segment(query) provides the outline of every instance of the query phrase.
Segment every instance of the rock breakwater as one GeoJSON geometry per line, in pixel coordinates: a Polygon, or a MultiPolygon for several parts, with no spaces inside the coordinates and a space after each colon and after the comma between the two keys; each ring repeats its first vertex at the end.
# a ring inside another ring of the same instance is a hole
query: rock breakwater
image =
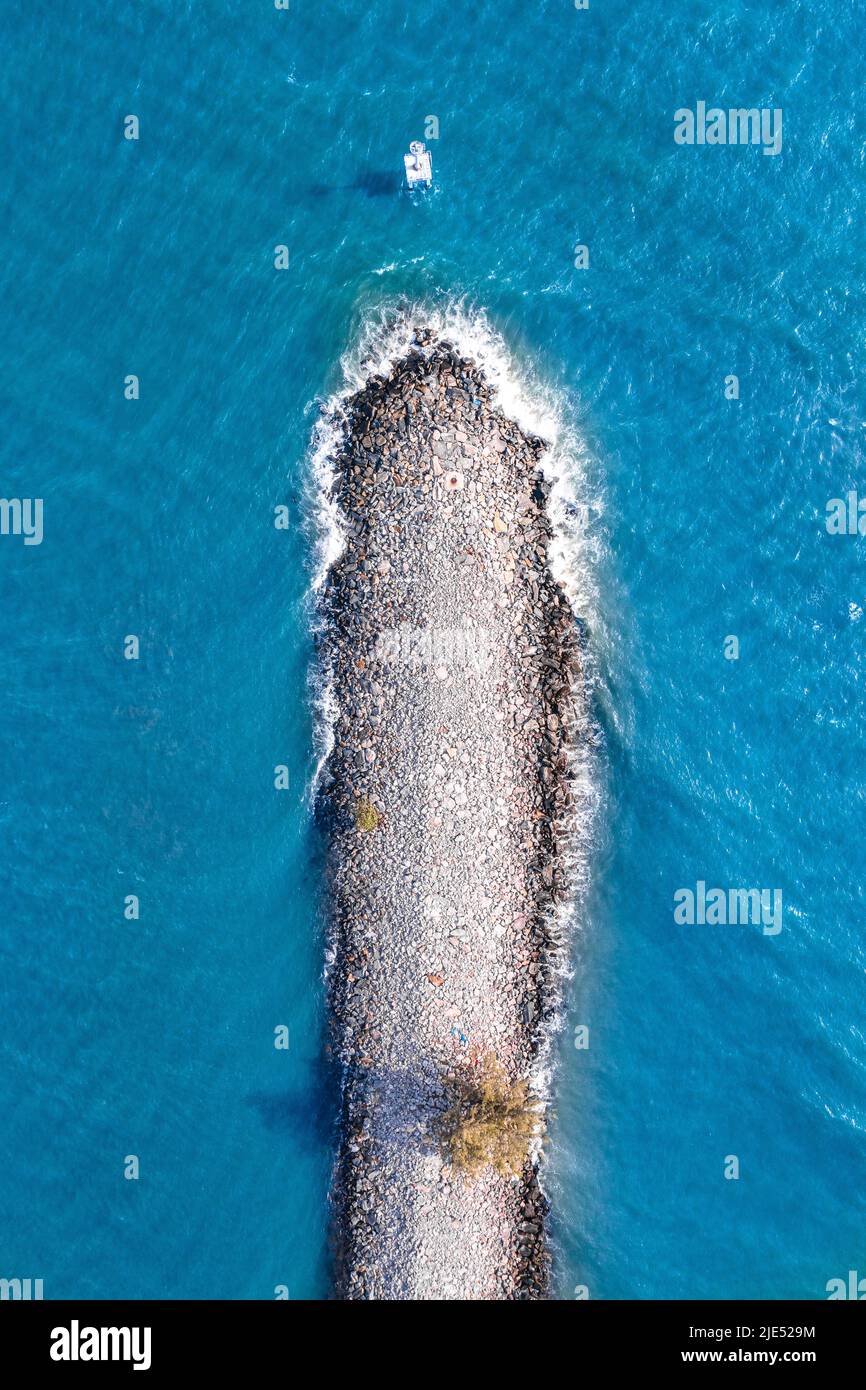
{"type": "Polygon", "coordinates": [[[480,366],[428,329],[418,328],[406,354],[384,375],[373,376],[345,406],[333,486],[346,541],[323,586],[322,659],[334,698],[335,724],[319,802],[328,823],[335,957],[330,976],[334,1043],[344,1070],[342,1141],[335,1182],[339,1295],[351,1299],[529,1299],[547,1296],[549,1260],[536,1154],[529,1154],[519,1177],[501,1176],[491,1168],[471,1179],[448,1163],[436,1139],[436,1122],[448,1106],[453,1084],[494,1056],[512,1079],[530,1075],[558,1000],[557,963],[562,944],[556,909],[568,892],[565,856],[574,801],[569,783],[570,753],[580,736],[574,695],[581,674],[573,613],[548,567],[547,485],[537,466],[547,446],[503,415],[480,366]]]}

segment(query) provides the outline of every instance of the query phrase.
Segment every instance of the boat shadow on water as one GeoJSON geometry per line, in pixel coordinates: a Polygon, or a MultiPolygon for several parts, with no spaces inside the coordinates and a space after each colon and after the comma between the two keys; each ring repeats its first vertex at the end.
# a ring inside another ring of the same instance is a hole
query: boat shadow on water
{"type": "Polygon", "coordinates": [[[247,1101],[258,1114],[265,1128],[270,1132],[288,1137],[308,1152],[334,1151],[337,1143],[340,1101],[340,1080],[339,1071],[326,1054],[313,1060],[306,1082],[275,1092],[256,1092],[249,1095],[247,1101]]]}
{"type": "Polygon", "coordinates": [[[365,193],[369,197],[391,196],[400,191],[403,181],[400,173],[389,170],[366,170],[360,172],[352,183],[344,184],[317,184],[309,186],[308,193],[314,197],[322,197],[341,191],[357,191],[365,193]]]}

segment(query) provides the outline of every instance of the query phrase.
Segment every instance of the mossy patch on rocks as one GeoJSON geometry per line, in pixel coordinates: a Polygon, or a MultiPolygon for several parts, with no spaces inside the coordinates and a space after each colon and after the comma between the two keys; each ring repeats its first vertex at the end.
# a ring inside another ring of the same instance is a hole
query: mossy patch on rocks
{"type": "Polygon", "coordinates": [[[370,798],[363,795],[358,801],[355,808],[355,825],[358,830],[369,833],[378,830],[382,823],[382,814],[370,798]]]}

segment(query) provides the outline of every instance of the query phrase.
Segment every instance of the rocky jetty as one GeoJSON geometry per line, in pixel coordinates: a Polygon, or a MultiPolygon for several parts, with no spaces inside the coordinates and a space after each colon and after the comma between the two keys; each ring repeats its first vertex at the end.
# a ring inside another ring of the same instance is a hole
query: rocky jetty
{"type": "Polygon", "coordinates": [[[537,467],[547,445],[504,416],[480,367],[426,329],[416,329],[412,345],[386,376],[373,376],[346,405],[333,485],[347,540],[323,588],[324,626],[322,661],[335,698],[334,740],[319,801],[329,830],[335,959],[330,973],[334,1043],[344,1071],[342,1142],[334,1185],[339,1297],[351,1299],[538,1299],[548,1294],[545,1206],[531,1154],[520,1177],[499,1176],[491,1167],[472,1179],[449,1163],[435,1134],[455,1082],[494,1055],[512,1079],[529,1076],[557,998],[558,906],[568,890],[564,856],[572,807],[569,751],[578,737],[575,694],[579,672],[574,617],[548,566],[547,485],[537,467]]]}

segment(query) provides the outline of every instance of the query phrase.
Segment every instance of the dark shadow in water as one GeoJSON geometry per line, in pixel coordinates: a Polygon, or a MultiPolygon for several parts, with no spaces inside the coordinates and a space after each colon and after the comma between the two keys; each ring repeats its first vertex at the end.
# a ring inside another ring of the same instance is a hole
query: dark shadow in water
{"type": "Polygon", "coordinates": [[[352,186],[364,192],[370,197],[390,195],[399,191],[402,183],[402,176],[395,171],[386,171],[366,170],[361,173],[352,186]]]}
{"type": "MultiPolygon", "coordinates": [[[[325,998],[322,1011],[317,1010],[312,1026],[317,1037],[305,1040],[319,1043],[314,1056],[304,1067],[304,1078],[296,1084],[278,1092],[259,1092],[250,1094],[246,1101],[257,1110],[265,1127],[271,1132],[292,1137],[306,1152],[335,1151],[338,1127],[341,1085],[340,1069],[333,1059],[329,1045],[328,1011],[329,1001],[325,998]]],[[[327,930],[327,890],[326,861],[328,841],[316,814],[307,820],[304,838],[303,868],[291,891],[318,904],[309,924],[320,940],[323,963],[327,930]]],[[[316,799],[317,814],[324,799],[316,799]]]]}
{"type": "Polygon", "coordinates": [[[256,1092],[247,1097],[248,1101],[258,1113],[266,1129],[273,1133],[291,1137],[303,1151],[319,1154],[324,1150],[334,1150],[336,1146],[339,1098],[339,1080],[336,1067],[324,1056],[314,1063],[312,1073],[303,1085],[274,1093],[256,1092]]]}
{"type": "Polygon", "coordinates": [[[368,197],[391,196],[401,190],[402,177],[398,171],[365,170],[360,173],[353,183],[326,185],[318,184],[310,186],[308,191],[311,196],[322,197],[337,191],[360,191],[366,193],[368,197]]]}

